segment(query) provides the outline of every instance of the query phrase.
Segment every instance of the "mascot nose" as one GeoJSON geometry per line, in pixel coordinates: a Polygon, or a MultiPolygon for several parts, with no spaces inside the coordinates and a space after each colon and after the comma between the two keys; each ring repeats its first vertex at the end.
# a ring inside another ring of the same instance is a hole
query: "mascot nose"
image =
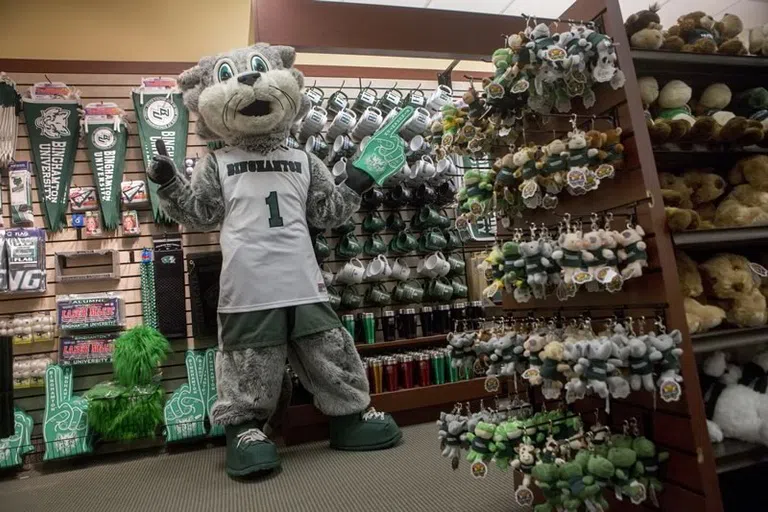
{"type": "Polygon", "coordinates": [[[237,77],[238,82],[248,86],[252,86],[260,77],[260,73],[255,71],[251,72],[242,74],[237,77]]]}

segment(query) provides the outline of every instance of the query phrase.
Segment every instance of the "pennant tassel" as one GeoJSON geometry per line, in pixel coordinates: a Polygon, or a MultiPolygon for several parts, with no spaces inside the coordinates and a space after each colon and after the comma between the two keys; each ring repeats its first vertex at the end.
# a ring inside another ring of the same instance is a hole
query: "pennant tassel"
{"type": "MultiPolygon", "coordinates": [[[[188,112],[183,103],[181,92],[150,92],[140,89],[133,91],[132,97],[136,113],[143,158],[145,169],[151,164],[152,159],[157,153],[154,142],[160,138],[164,141],[169,155],[173,158],[177,169],[182,169],[186,154],[188,126],[188,112]]],[[[148,179],[148,185],[154,218],[156,223],[168,224],[173,222],[161,211],[157,191],[159,186],[148,179]]]]}
{"type": "Polygon", "coordinates": [[[64,215],[68,204],[69,190],[74,168],[74,163],[79,134],[78,103],[72,100],[48,101],[36,101],[25,97],[23,108],[31,146],[38,186],[38,193],[45,220],[46,228],[52,231],[60,231],[66,224],[64,215]]]}
{"type": "Polygon", "coordinates": [[[121,186],[125,161],[127,138],[126,126],[109,121],[98,123],[90,121],[88,125],[86,138],[90,164],[98,194],[104,229],[110,231],[116,230],[120,223],[120,214],[121,186]]]}

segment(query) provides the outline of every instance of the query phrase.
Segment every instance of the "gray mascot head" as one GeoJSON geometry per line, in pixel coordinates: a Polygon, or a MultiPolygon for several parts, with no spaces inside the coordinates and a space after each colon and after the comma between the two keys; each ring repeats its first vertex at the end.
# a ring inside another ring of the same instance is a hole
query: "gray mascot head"
{"type": "Polygon", "coordinates": [[[295,49],[287,46],[271,46],[262,42],[253,46],[234,50],[227,53],[202,58],[198,64],[180,74],[179,81],[185,104],[189,110],[198,114],[197,133],[201,138],[224,141],[228,145],[257,149],[284,141],[293,123],[302,118],[309,109],[309,101],[301,92],[304,82],[302,73],[292,67],[295,60],[295,49]]]}

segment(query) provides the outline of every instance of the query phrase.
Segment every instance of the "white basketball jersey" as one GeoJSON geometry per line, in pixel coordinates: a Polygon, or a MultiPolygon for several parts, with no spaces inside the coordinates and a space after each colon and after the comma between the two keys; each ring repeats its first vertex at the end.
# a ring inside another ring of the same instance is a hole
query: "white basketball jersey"
{"type": "Polygon", "coordinates": [[[308,157],[303,151],[281,147],[265,155],[253,153],[237,148],[226,148],[215,151],[225,209],[220,238],[223,257],[218,310],[225,313],[255,311],[328,301],[328,297],[314,253],[306,218],[306,203],[311,179],[308,157]]]}

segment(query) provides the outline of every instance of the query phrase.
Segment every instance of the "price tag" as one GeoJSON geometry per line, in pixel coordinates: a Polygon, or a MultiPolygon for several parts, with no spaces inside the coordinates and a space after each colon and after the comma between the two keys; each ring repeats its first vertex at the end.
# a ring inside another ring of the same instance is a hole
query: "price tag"
{"type": "Polygon", "coordinates": [[[615,170],[613,165],[608,164],[601,164],[595,171],[596,176],[601,180],[613,178],[615,174],[615,170]]]}
{"type": "Polygon", "coordinates": [[[521,506],[529,507],[533,504],[534,498],[533,492],[529,489],[525,487],[520,487],[515,493],[515,498],[517,503],[521,506]]]}
{"type": "Polygon", "coordinates": [[[538,368],[529,368],[523,372],[522,377],[524,379],[529,380],[533,378],[539,377],[540,373],[538,368]]]}
{"type": "Polygon", "coordinates": [[[530,88],[530,84],[528,80],[524,79],[520,79],[511,87],[511,92],[515,94],[520,94],[526,92],[530,88]]]}
{"type": "Polygon", "coordinates": [[[592,281],[593,279],[592,275],[587,272],[583,271],[578,271],[574,274],[573,279],[574,283],[581,285],[592,281]]]}
{"type": "Polygon", "coordinates": [[[478,461],[473,463],[470,467],[471,474],[474,478],[479,479],[485,478],[487,474],[488,469],[486,464],[482,461],[478,461]]]}
{"type": "Polygon", "coordinates": [[[682,393],[681,387],[679,383],[672,379],[668,379],[661,382],[659,388],[661,398],[666,402],[675,402],[680,400],[682,393]]]}
{"type": "Polygon", "coordinates": [[[546,56],[549,61],[555,62],[562,61],[566,58],[567,54],[563,48],[558,47],[554,47],[547,50],[546,56]]]}
{"type": "Polygon", "coordinates": [[[524,199],[529,199],[535,196],[539,189],[538,185],[535,180],[527,180],[523,183],[521,192],[524,199]]]}
{"type": "Polygon", "coordinates": [[[490,393],[494,393],[498,392],[500,387],[500,383],[498,378],[494,376],[490,376],[486,378],[484,384],[484,388],[486,392],[490,393]]]}

